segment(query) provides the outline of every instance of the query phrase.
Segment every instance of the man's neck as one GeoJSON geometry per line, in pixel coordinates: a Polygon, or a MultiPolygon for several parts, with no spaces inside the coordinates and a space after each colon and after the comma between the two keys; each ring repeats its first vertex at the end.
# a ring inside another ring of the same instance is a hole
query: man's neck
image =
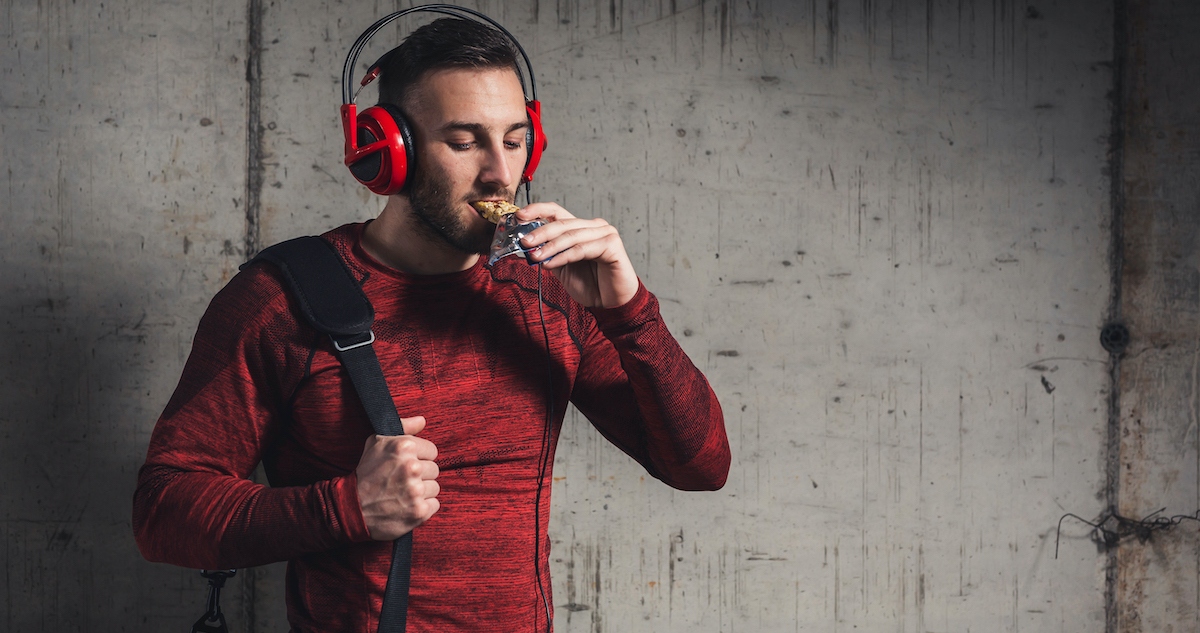
{"type": "Polygon", "coordinates": [[[378,218],[367,224],[363,232],[362,245],[366,252],[384,265],[407,273],[421,275],[443,274],[462,271],[474,266],[480,255],[464,253],[439,240],[429,239],[416,223],[421,222],[411,212],[406,199],[400,196],[391,196],[378,218]]]}

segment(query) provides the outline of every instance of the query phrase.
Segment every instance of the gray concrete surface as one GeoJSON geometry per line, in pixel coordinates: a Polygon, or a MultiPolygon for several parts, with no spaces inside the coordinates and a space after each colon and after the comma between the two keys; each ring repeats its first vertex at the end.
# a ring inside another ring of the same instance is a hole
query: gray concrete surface
{"type": "Polygon", "coordinates": [[[1115,427],[1119,432],[1117,455],[1109,457],[1114,471],[1115,512],[1104,526],[1121,537],[1121,546],[1110,551],[1110,626],[1117,631],[1183,631],[1200,629],[1200,488],[1197,423],[1200,418],[1200,216],[1200,112],[1194,78],[1200,65],[1200,44],[1173,39],[1181,24],[1196,25],[1200,14],[1195,3],[1173,0],[1130,4],[1123,36],[1129,44],[1122,75],[1125,107],[1121,111],[1121,197],[1117,201],[1121,216],[1119,282],[1114,318],[1129,327],[1130,343],[1118,366],[1119,385],[1115,427]],[[1118,518],[1152,519],[1149,525],[1124,526],[1118,518]],[[1172,521],[1177,527],[1147,533],[1143,530],[1165,527],[1152,521],[1172,521]]]}
{"type": "MultiPolygon", "coordinates": [[[[1197,456],[1196,88],[1180,78],[1195,70],[1197,12],[1181,0],[1036,2],[962,0],[892,1],[491,0],[470,4],[508,25],[533,57],[551,146],[535,182],[535,196],[617,224],[644,282],[662,299],[666,320],[722,398],[735,455],[730,482],[720,493],[676,493],[651,479],[572,414],[555,465],[552,568],[557,631],[582,631],[1190,631],[1199,628],[1195,525],[1187,523],[1102,549],[1088,524],[1061,516],[1190,514],[1200,508],[1197,456]],[[1135,336],[1126,355],[1111,356],[1098,343],[1103,324],[1125,320],[1135,336]]],[[[3,563],[0,628],[7,631],[186,630],[202,610],[203,584],[194,572],[141,561],[130,534],[130,495],[154,420],[170,395],[204,305],[255,247],[374,215],[381,202],[352,181],[340,164],[339,74],[347,47],[373,19],[410,2],[88,2],[0,0],[0,154],[5,176],[0,238],[6,337],[0,363],[3,563]]],[[[279,565],[239,573],[224,601],[235,631],[284,631],[279,565]]],[[[363,58],[371,60],[421,19],[381,36],[363,58]]]]}

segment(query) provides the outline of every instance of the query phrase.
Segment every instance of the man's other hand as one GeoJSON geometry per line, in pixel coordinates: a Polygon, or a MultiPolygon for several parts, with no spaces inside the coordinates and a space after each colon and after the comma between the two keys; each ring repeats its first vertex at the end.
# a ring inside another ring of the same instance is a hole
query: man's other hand
{"type": "Polygon", "coordinates": [[[428,520],[441,507],[437,498],[440,489],[436,479],[440,470],[435,461],[438,452],[434,444],[416,435],[424,429],[426,421],[423,416],[400,419],[406,435],[386,436],[372,435],[368,439],[356,470],[358,498],[367,529],[374,540],[389,541],[398,538],[428,520]]]}
{"type": "Polygon", "coordinates": [[[572,299],[586,307],[601,308],[615,308],[628,302],[637,293],[639,282],[616,228],[602,219],[578,219],[556,203],[532,203],[516,213],[518,220],[525,222],[540,218],[546,221],[545,225],[529,233],[521,242],[527,248],[537,247],[527,256],[531,262],[541,263],[556,276],[572,299]]]}

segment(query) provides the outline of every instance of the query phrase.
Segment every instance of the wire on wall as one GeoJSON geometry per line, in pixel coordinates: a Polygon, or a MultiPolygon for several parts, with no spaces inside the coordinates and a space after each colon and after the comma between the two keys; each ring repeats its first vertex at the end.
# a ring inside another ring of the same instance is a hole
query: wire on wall
{"type": "Polygon", "coordinates": [[[1200,524],[1200,509],[1190,515],[1175,515],[1170,517],[1160,516],[1166,509],[1162,508],[1140,519],[1133,519],[1122,516],[1111,509],[1105,511],[1095,522],[1084,519],[1072,513],[1065,514],[1059,519],[1056,540],[1055,556],[1057,560],[1063,520],[1073,518],[1092,527],[1091,539],[1106,551],[1114,548],[1123,540],[1133,535],[1142,543],[1150,539],[1153,533],[1170,529],[1185,521],[1194,521],[1200,524]]]}

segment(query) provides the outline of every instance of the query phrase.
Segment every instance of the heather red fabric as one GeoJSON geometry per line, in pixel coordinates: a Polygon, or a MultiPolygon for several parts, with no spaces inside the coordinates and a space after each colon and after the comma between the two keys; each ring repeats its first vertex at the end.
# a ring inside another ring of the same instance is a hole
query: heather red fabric
{"type": "MultiPolygon", "coordinates": [[[[376,308],[375,347],[400,416],[426,416],[424,436],[439,448],[441,511],[415,530],[408,628],[412,633],[548,630],[539,585],[550,593],[547,526],[554,449],[569,398],[604,436],[667,484],[683,490],[717,489],[726,481],[730,457],[720,406],[708,383],[664,327],[655,297],[643,287],[629,304],[610,310],[586,310],[569,299],[552,275],[515,257],[450,275],[408,276],[376,262],[360,248],[361,224],[345,225],[323,236],[338,249],[376,308]],[[537,295],[538,275],[543,275],[544,317],[552,359],[548,364],[537,295]]],[[[154,430],[135,494],[133,524],[139,548],[148,560],[195,568],[239,568],[286,560],[288,616],[293,632],[376,631],[392,545],[370,540],[359,508],[354,471],[372,428],[327,338],[308,327],[273,266],[258,264],[238,274],[213,300],[201,321],[180,382],[154,430]],[[261,460],[271,486],[247,480],[261,460]]]]}

